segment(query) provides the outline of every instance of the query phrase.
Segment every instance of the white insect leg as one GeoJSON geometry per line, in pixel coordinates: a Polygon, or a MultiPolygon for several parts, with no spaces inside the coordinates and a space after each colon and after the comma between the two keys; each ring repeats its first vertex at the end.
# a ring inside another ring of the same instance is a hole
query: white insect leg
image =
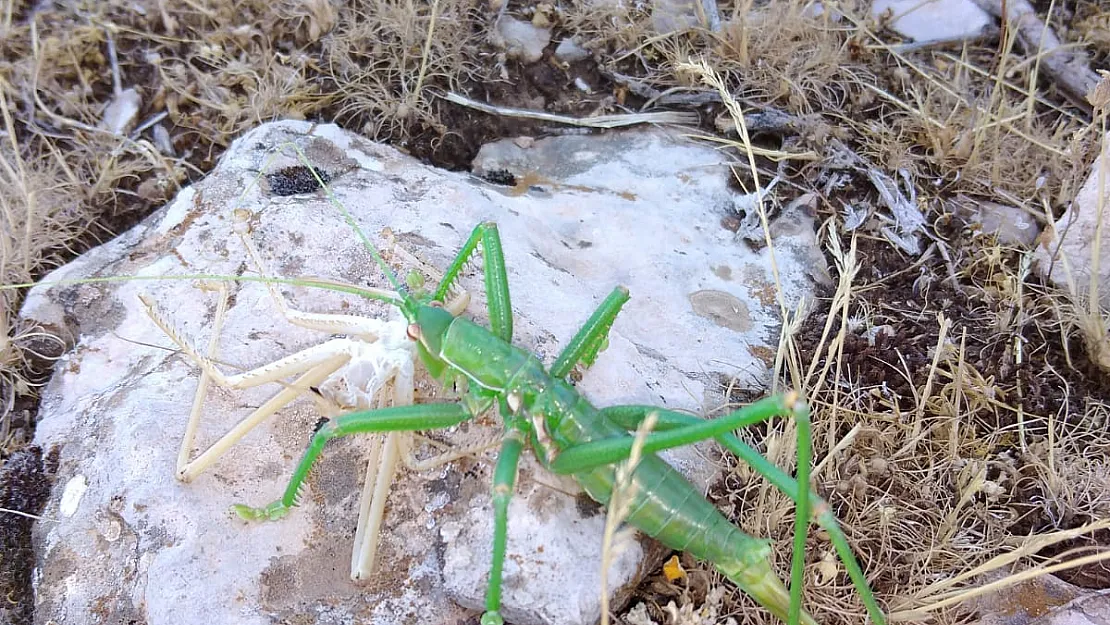
{"type": "Polygon", "coordinates": [[[345,355],[341,354],[332,361],[323,363],[312,368],[290,385],[284,388],[245,418],[191,462],[178,470],[177,479],[186,483],[190,482],[212,465],[234,445],[262,422],[295,400],[311,388],[319,385],[338,370],[349,358],[345,355]]]}
{"type": "Polygon", "coordinates": [[[416,472],[426,472],[462,458],[476,455],[499,446],[503,441],[503,437],[499,437],[486,441],[449,451],[433,457],[421,460],[416,458],[412,445],[412,439],[410,435],[406,441],[402,441],[401,458],[407,469],[416,472]]]}
{"type": "MultiPolygon", "coordinates": [[[[409,441],[412,433],[402,432],[391,432],[384,435],[375,436],[375,449],[379,452],[372,455],[368,463],[352,557],[351,577],[355,580],[364,579],[372,572],[380,537],[380,530],[386,504],[397,469],[397,463],[403,444],[409,441]]],[[[392,406],[405,406],[414,404],[415,374],[414,359],[411,354],[394,353],[392,361],[387,365],[389,381],[375,398],[375,403],[380,407],[386,404],[386,388],[391,389],[392,406]]]]}
{"type": "MultiPolygon", "coordinates": [[[[391,432],[383,435],[374,436],[372,452],[368,462],[365,481],[359,507],[359,514],[352,554],[351,579],[358,580],[367,578],[373,570],[380,537],[380,531],[386,504],[396,472],[402,441],[409,441],[409,433],[391,432]]],[[[413,391],[415,383],[413,366],[411,360],[402,364],[394,372],[392,379],[393,397],[392,406],[410,405],[414,403],[413,391]]],[[[379,396],[379,405],[384,404],[383,397],[379,396]]]]}
{"type": "MultiPolygon", "coordinates": [[[[218,338],[226,311],[227,297],[226,286],[222,290],[207,355],[202,356],[185,340],[149,298],[140,296],[151,319],[203,370],[178,462],[178,479],[188,482],[208,468],[257,425],[310,389],[321,385],[371,344],[386,336],[394,339],[398,329],[396,322],[351,315],[307,313],[292,309],[273,283],[267,281],[266,286],[276,306],[287,321],[300,327],[336,334],[353,335],[362,340],[335,339],[239,375],[225,376],[216,366],[218,338]],[[303,374],[242,421],[193,461],[188,460],[208,386],[212,380],[222,386],[239,389],[275,382],[295,374],[303,374]]],[[[415,470],[424,471],[497,445],[497,440],[455,451],[424,461],[415,461],[410,433],[391,433],[375,437],[368,463],[367,475],[359,506],[360,512],[352,554],[351,577],[356,580],[367,578],[373,569],[384,511],[399,459],[415,470]]],[[[392,405],[412,405],[414,384],[413,353],[383,344],[378,353],[390,364],[381,363],[389,372],[377,371],[370,380],[360,380],[360,385],[370,397],[370,404],[385,405],[384,387],[392,386],[392,405]]],[[[262,275],[266,275],[265,265],[249,236],[249,228],[236,226],[250,257],[262,275]]],[[[469,302],[469,293],[463,291],[444,306],[454,315],[462,314],[469,302]]],[[[339,405],[322,409],[328,415],[339,413],[339,405]]],[[[397,294],[390,291],[374,290],[397,299],[397,294]]],[[[328,401],[315,395],[317,401],[328,401]]]]}
{"type": "Polygon", "coordinates": [[[183,338],[147,295],[139,295],[148,315],[174,343],[201,368],[203,374],[222,387],[237,389],[249,388],[270,382],[278,382],[292,375],[301,376],[253,412],[193,461],[187,461],[203,401],[202,391],[207,391],[207,383],[199,386],[186,434],[188,447],[179,459],[177,478],[187,483],[206,469],[257,425],[310,389],[321,384],[351,360],[352,354],[358,347],[351,339],[334,339],[241,374],[227,376],[220,371],[213,360],[197,353],[194,347],[183,338]],[[182,456],[187,460],[181,463],[182,456]]]}
{"type": "MultiPolygon", "coordinates": [[[[388,321],[363,316],[304,312],[290,308],[285,299],[273,282],[264,282],[272,299],[285,319],[291,323],[303,328],[317,330],[334,334],[343,334],[356,336],[371,342],[376,341],[387,329],[388,321]]],[[[268,272],[259,252],[251,239],[249,232],[249,213],[241,208],[236,214],[235,230],[240,237],[252,261],[261,275],[266,276],[268,272]]],[[[370,287],[358,287],[364,291],[371,292],[394,299],[400,299],[396,292],[370,287]]]]}
{"type": "Polygon", "coordinates": [[[367,578],[373,570],[380,537],[381,524],[384,517],[384,510],[396,468],[396,455],[391,453],[391,434],[386,436],[374,435],[365,478],[360,500],[358,522],[352,550],[351,579],[356,581],[367,578]]]}
{"type": "MultiPolygon", "coordinates": [[[[176,471],[179,476],[189,462],[189,458],[192,452],[192,447],[199,424],[204,399],[211,381],[211,377],[207,372],[202,371],[195,394],[186,429],[179,451],[176,466],[176,471]]],[[[206,357],[214,361],[218,358],[218,350],[219,338],[226,313],[228,301],[228,290],[225,284],[221,283],[216,287],[218,294],[218,303],[206,357]]]]}
{"type": "MultiPolygon", "coordinates": [[[[359,514],[352,551],[351,578],[356,581],[367,578],[373,570],[385,508],[396,472],[398,459],[403,458],[406,465],[422,472],[468,455],[488,449],[499,444],[500,439],[424,461],[416,461],[412,451],[411,435],[405,432],[374,435],[359,506],[359,514]]],[[[368,341],[377,341],[388,330],[385,322],[376,319],[347,315],[308,313],[292,309],[273,283],[266,283],[272,299],[286,320],[301,327],[329,332],[356,335],[368,341]]],[[[392,377],[393,406],[413,404],[414,375],[411,361],[399,367],[392,377]]],[[[248,221],[249,215],[241,215],[236,229],[251,259],[261,273],[266,274],[265,265],[249,234],[248,221]]],[[[464,290],[444,306],[455,316],[462,313],[469,304],[469,293],[464,290]]],[[[396,293],[381,291],[385,296],[398,297],[396,293]]],[[[382,405],[383,397],[379,396],[377,404],[382,405]]]]}

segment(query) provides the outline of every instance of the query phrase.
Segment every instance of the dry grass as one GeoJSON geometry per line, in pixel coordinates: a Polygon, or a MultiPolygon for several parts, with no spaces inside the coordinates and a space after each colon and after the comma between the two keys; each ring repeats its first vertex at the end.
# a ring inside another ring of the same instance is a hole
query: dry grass
{"type": "MultiPolygon", "coordinates": [[[[14,122],[6,97],[0,94],[0,108],[8,140],[0,144],[0,186],[6,190],[0,194],[0,223],[5,224],[0,234],[0,279],[7,283],[28,283],[39,271],[63,262],[65,247],[80,231],[81,222],[88,219],[79,201],[80,191],[76,182],[66,176],[65,163],[54,154],[30,155],[22,153],[15,141],[14,122]]],[[[5,454],[25,442],[26,432],[12,432],[11,418],[19,399],[31,395],[37,381],[32,360],[37,356],[41,361],[46,355],[38,352],[47,343],[58,342],[52,336],[15,318],[17,292],[0,290],[0,448],[5,454]]]]}
{"type": "Polygon", "coordinates": [[[479,18],[473,0],[436,0],[428,6],[416,5],[406,0],[355,2],[343,10],[341,22],[326,43],[327,74],[337,87],[336,121],[359,128],[363,134],[378,140],[404,138],[412,126],[435,128],[441,136],[453,130],[442,125],[427,88],[434,84],[441,90],[457,90],[463,80],[489,74],[492,68],[479,66],[481,59],[475,55],[484,37],[474,28],[479,18]]]}
{"type": "MultiPolygon", "coordinates": [[[[856,155],[832,185],[828,160],[819,172],[796,159],[793,179],[831,205],[823,237],[841,280],[821,310],[826,316],[805,332],[787,323],[778,359],[789,385],[803,390],[814,404],[815,486],[829,498],[882,601],[895,619],[942,623],[966,621],[966,604],[992,569],[1007,574],[990,589],[1050,570],[1060,575],[1077,566],[1097,569],[1110,553],[1097,547],[1098,520],[1110,515],[1110,435],[1106,405],[1093,395],[1087,363],[1098,359],[1109,327],[1095,292],[1082,285],[1077,296],[1037,285],[1026,255],[986,237],[960,238],[945,203],[957,194],[1013,205],[1045,220],[1057,216],[1085,179],[1104,131],[1082,111],[1063,104],[1037,81],[1037,59],[1019,54],[1009,38],[998,48],[973,46],[906,51],[847,6],[843,20],[807,16],[804,3],[736,3],[734,17],[721,31],[628,42],[625,35],[595,38],[594,44],[647,68],[653,89],[703,93],[692,58],[716,71],[747,114],[771,108],[790,114],[799,128],[781,147],[797,152],[807,147],[825,155],[846,148],[856,155]],[[856,240],[882,240],[875,224],[847,234],[836,206],[861,203],[872,215],[885,209],[880,197],[869,201],[864,170],[902,172],[914,185],[917,207],[929,213],[926,234],[945,262],[914,263],[922,293],[953,283],[969,303],[964,314],[914,310],[912,302],[887,302],[881,292],[895,282],[861,272],[856,240]],[[908,318],[925,330],[919,338],[930,338],[928,363],[915,366],[894,342],[880,357],[891,383],[863,379],[859,337],[905,326],[908,318]],[[1064,390],[1062,404],[1035,411],[1030,380],[1064,390]],[[972,349],[1001,355],[991,367],[972,349]],[[842,200],[839,189],[862,185],[842,200]]],[[[720,494],[724,508],[752,534],[775,537],[779,576],[788,575],[794,505],[745,465],[731,466],[720,494]]],[[[819,532],[809,542],[806,602],[821,622],[862,623],[864,612],[829,543],[819,532]]],[[[709,586],[680,586],[656,581],[658,622],[699,622],[661,598],[676,597],[679,605],[697,605],[709,586]]],[[[793,429],[787,423],[744,434],[782,468],[794,465],[793,429]]],[[[748,163],[745,131],[735,147],[746,188],[786,169],[748,163]]],[[[743,622],[772,622],[759,611],[743,611],[743,622]]],[[[706,602],[715,614],[739,608],[719,609],[719,596],[706,602]]],[[[644,28],[644,17],[622,16],[644,28]]]]}
{"type": "MultiPolygon", "coordinates": [[[[746,138],[763,157],[737,152],[737,178],[749,189],[778,175],[799,191],[812,192],[825,224],[820,237],[840,278],[816,328],[787,322],[778,359],[784,381],[805,391],[814,406],[815,484],[831,502],[886,608],[905,618],[952,624],[966,618],[959,603],[987,566],[1022,568],[1101,555],[1085,525],[1110,513],[1107,396],[1088,365],[1104,360],[1108,319],[1089,284],[1058,291],[1039,284],[1023,251],[962,231],[949,206],[957,195],[1014,206],[1044,222],[1060,213],[1086,175],[1105,128],[1058,95],[1040,71],[1039,56],[1020,51],[1012,36],[952,46],[903,47],[854,1],[817,15],[811,2],[737,0],[721,4],[722,30],[657,35],[646,3],[566,3],[548,13],[561,30],[576,34],[600,61],[601,74],[630,80],[602,107],[619,112],[630,92],[651,92],[654,102],[719,102],[718,89],[705,85],[696,65],[711,67],[743,113],[781,112],[787,125],[746,138]],[[895,275],[873,275],[888,207],[869,172],[907,180],[927,223],[920,235],[930,250],[895,275]],[[916,327],[922,358],[891,348],[879,357],[857,349],[886,327],[916,327]],[[881,295],[910,276],[923,302],[947,297],[968,303],[953,314],[942,305],[920,310],[881,295]],[[850,234],[844,231],[848,209],[871,216],[850,234]],[[867,376],[862,360],[883,366],[887,380],[867,376]]],[[[327,0],[53,3],[32,14],[30,3],[0,0],[0,97],[4,122],[0,151],[0,220],[0,281],[24,283],[148,211],[211,168],[229,141],[257,123],[276,118],[327,118],[406,148],[416,136],[433,144],[464,130],[447,124],[436,92],[457,90],[482,100],[481,85],[515,76],[485,41],[493,16],[478,0],[355,2],[342,5],[327,0]],[[101,126],[106,107],[132,86],[142,98],[136,118],[119,134],[101,126]]],[[[753,534],[775,538],[779,573],[787,575],[793,506],[746,466],[728,466],[719,502],[753,534]]],[[[0,321],[0,444],[16,444],[9,413],[32,393],[27,364],[45,344],[39,329],[20,327],[11,316],[19,300],[4,290],[0,321]]],[[[659,605],[637,611],[636,621],[696,622],[708,613],[765,623],[764,612],[738,609],[742,598],[721,593],[713,575],[690,566],[686,586],[652,586],[659,605]]],[[[826,623],[861,623],[862,609],[820,532],[809,540],[806,604],[826,623]]],[[[1110,58],[1110,27],[1094,2],[1077,2],[1073,20],[1052,20],[1063,38],[1087,44],[1098,62],[1110,58]]],[[[793,466],[791,427],[774,424],[743,434],[783,468],[793,466]]],[[[717,126],[724,135],[737,127],[726,115],[717,126]]]]}
{"type": "MultiPolygon", "coordinates": [[[[815,344],[800,345],[788,326],[784,361],[796,363],[787,379],[805,389],[814,406],[815,488],[827,496],[893,622],[965,623],[967,602],[977,595],[1045,573],[1066,574],[1070,568],[1106,566],[1110,553],[1091,537],[1110,528],[1108,405],[1084,397],[1049,414],[1021,413],[1021,396],[1012,379],[990,378],[968,361],[968,320],[936,316],[932,364],[916,376],[902,363],[913,397],[897,398],[885,384],[867,385],[853,379],[859,363],[843,356],[846,342],[871,327],[899,321],[868,309],[856,280],[859,264],[854,243],[842,250],[836,232],[826,232],[830,253],[837,261],[840,281],[831,300],[830,313],[809,336],[824,336],[815,344]],[[990,586],[982,587],[991,571],[1004,574],[990,586]]],[[[752,534],[775,538],[777,573],[788,576],[793,525],[793,503],[745,464],[728,464],[720,495],[722,508],[752,534]]],[[[808,540],[806,604],[823,623],[864,623],[864,611],[825,534],[818,530],[808,540]]],[[[706,570],[713,580],[699,592],[677,587],[665,594],[678,597],[680,603],[657,613],[660,623],[699,623],[696,612],[681,618],[677,614],[704,602],[713,613],[740,613],[747,599],[736,595],[718,607],[719,598],[702,595],[724,582],[706,570]]],[[[780,467],[794,465],[794,432],[788,423],[741,434],[780,467]]],[[[1059,292],[1030,295],[1029,324],[1056,323],[1046,308],[1058,300],[1059,292]]],[[[745,610],[743,623],[775,623],[759,610],[745,610]]],[[[1042,360],[1038,363],[1065,384],[1069,374],[1042,360]]],[[[891,372],[900,366],[892,355],[891,372]]]]}

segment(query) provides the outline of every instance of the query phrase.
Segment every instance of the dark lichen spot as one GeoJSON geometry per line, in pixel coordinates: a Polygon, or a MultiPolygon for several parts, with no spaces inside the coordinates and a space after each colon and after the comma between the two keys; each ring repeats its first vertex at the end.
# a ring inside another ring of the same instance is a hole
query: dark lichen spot
{"type": "Polygon", "coordinates": [[[577,510],[581,518],[588,518],[600,514],[603,506],[594,500],[586,492],[581,492],[576,495],[575,501],[577,510]]]}
{"type": "MultiPolygon", "coordinates": [[[[34,610],[34,593],[32,587],[32,578],[35,561],[31,542],[34,519],[28,517],[7,513],[0,513],[3,517],[0,523],[0,576],[0,596],[7,599],[0,603],[0,622],[17,623],[32,623],[34,610]]],[[[0,468],[0,507],[32,515],[40,514],[49,498],[59,459],[59,448],[53,448],[45,456],[39,446],[29,446],[12,453],[0,468]]]]}
{"type": "Polygon", "coordinates": [[[500,170],[494,170],[485,174],[484,179],[489,183],[508,186],[516,186],[517,182],[516,176],[512,172],[502,169],[500,170]]]}
{"type": "Polygon", "coordinates": [[[265,176],[271,192],[275,195],[283,197],[314,192],[321,188],[320,181],[326,184],[332,179],[331,175],[322,170],[300,165],[286,167],[265,176]]]}

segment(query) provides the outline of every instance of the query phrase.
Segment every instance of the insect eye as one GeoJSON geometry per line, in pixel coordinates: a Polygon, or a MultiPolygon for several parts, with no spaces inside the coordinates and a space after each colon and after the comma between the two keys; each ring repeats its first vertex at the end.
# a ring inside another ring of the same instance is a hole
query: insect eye
{"type": "Polygon", "coordinates": [[[412,340],[416,341],[420,340],[421,336],[421,330],[419,324],[410,324],[407,329],[407,336],[412,340]]]}

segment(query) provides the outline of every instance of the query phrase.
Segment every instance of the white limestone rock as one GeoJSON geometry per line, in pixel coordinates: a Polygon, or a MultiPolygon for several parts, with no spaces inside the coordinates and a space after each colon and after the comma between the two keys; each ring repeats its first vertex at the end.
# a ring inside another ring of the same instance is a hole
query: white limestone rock
{"type": "Polygon", "coordinates": [[[1035,258],[1042,273],[1060,288],[1068,290],[1073,283],[1078,287],[1081,296],[1087,296],[1092,270],[1095,266],[1094,252],[1098,252],[1098,281],[1101,305],[1110,309],[1110,213],[1110,140],[1105,140],[1102,153],[1093,164],[1089,176],[1066,211],[1041,237],[1042,242],[1036,251],[1035,258]],[[1096,246],[1100,213],[1102,217],[1101,242],[1096,246]]]}
{"type": "MultiPolygon", "coordinates": [[[[551,167],[516,174],[517,186],[496,186],[465,174],[444,172],[329,125],[285,121],[259,127],[235,142],[212,173],[138,226],[51,274],[48,279],[252,272],[242,244],[231,235],[231,212],[239,206],[255,213],[254,238],[276,275],[315,276],[384,287],[383,277],[335,207],[319,191],[280,197],[267,185],[247,190],[261,170],[300,164],[290,155],[269,162],[275,147],[294,140],[331,179],[334,192],[374,242],[389,228],[403,248],[443,271],[479,220],[497,220],[503,240],[516,318],[514,342],[550,362],[606,295],[620,283],[633,295],[612,330],[610,345],[578,386],[595,404],[646,403],[699,412],[717,406],[730,378],[742,389],[766,385],[780,327],[767,250],[753,251],[719,223],[735,199],[725,155],[655,130],[535,141],[515,155],[526,168],[544,153],[551,167]]],[[[452,463],[427,476],[402,471],[388,502],[377,576],[368,584],[351,583],[347,570],[368,443],[362,436],[329,443],[299,507],[278,522],[246,524],[229,513],[231,503],[264,504],[279,497],[320,416],[305,398],[249,434],[210,470],[186,486],[173,478],[178,446],[199,374],[144,314],[137,296],[146,292],[170,312],[185,335],[204,346],[216,299],[187,281],[141,280],[34,289],[22,314],[79,337],[43,394],[36,443],[61,448],[57,485],[36,532],[38,623],[86,624],[134,620],[152,625],[257,624],[305,620],[316,623],[453,623],[471,617],[484,591],[489,554],[489,482],[493,453],[452,463]]],[[[562,491],[572,488],[525,457],[512,510],[503,610],[519,624],[593,623],[597,618],[602,515],[562,491]]],[[[221,341],[220,360],[239,367],[255,367],[326,339],[281,320],[261,283],[237,282],[221,341]]],[[[777,258],[788,309],[812,290],[812,276],[824,273],[823,261],[812,247],[813,221],[798,213],[775,225],[777,258]]],[[[281,388],[270,384],[250,391],[211,391],[196,445],[206,446],[281,388]]],[[[318,289],[282,286],[292,305],[302,310],[385,315],[382,305],[318,289]]],[[[647,550],[632,544],[609,573],[613,589],[628,589],[643,572],[647,550]]],[[[435,435],[454,445],[498,432],[495,416],[435,435]]],[[[688,451],[668,457],[704,485],[712,466],[688,451]]],[[[464,284],[477,294],[467,313],[485,322],[480,273],[470,272],[464,284]]],[[[434,395],[427,380],[421,380],[419,398],[434,395]]]]}
{"type": "Polygon", "coordinates": [[[495,29],[495,44],[505,49],[508,56],[527,64],[541,60],[544,49],[549,45],[551,38],[551,29],[536,26],[528,22],[521,21],[503,14],[498,20],[495,29]]]}

